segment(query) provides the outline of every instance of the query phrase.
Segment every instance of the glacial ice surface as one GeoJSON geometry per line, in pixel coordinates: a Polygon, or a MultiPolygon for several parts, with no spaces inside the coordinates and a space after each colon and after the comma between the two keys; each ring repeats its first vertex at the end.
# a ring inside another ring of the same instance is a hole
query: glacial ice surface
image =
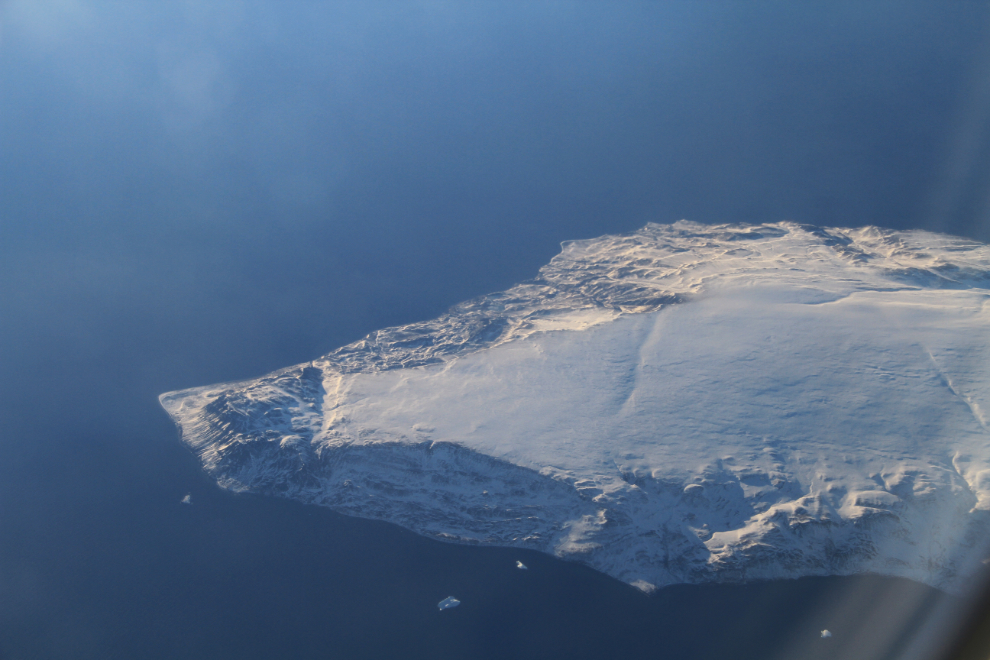
{"type": "Polygon", "coordinates": [[[670,225],[651,224],[631,234],[564,243],[562,251],[530,282],[457,305],[434,321],[381,330],[321,358],[253,380],[171,392],[159,398],[204,467],[223,487],[293,498],[358,516],[387,520],[444,541],[530,548],[581,561],[648,592],[667,584],[870,572],[899,575],[958,592],[988,552],[990,500],[990,246],[928,232],[814,227],[786,222],[758,225],[705,225],[683,221],[670,225]]]}

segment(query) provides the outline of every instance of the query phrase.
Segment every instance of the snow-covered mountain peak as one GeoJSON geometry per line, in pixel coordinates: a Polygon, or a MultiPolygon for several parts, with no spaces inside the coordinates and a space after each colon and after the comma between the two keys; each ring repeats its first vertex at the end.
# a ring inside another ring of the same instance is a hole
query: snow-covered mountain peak
{"type": "Polygon", "coordinates": [[[958,588],[986,552],[990,498],[990,247],[955,237],[874,228],[828,229],[785,222],[753,226],[650,223],[632,234],[568,242],[534,280],[459,305],[432,321],[385,329],[318,359],[256,380],[168,393],[160,399],[208,470],[224,487],[281,495],[399,524],[444,540],[529,547],[579,559],[643,589],[672,583],[873,571],[906,576],[946,588],[958,588]]]}

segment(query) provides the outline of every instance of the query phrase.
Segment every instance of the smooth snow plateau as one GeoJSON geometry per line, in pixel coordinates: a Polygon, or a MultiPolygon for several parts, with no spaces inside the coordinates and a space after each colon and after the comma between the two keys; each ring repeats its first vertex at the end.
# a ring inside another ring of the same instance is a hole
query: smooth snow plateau
{"type": "Polygon", "coordinates": [[[254,380],[164,393],[159,399],[207,470],[224,488],[284,496],[358,516],[386,520],[447,541],[531,548],[580,561],[647,591],[669,584],[872,572],[902,576],[958,592],[990,549],[990,245],[930,232],[815,227],[786,222],[760,225],[706,225],[683,221],[670,225],[650,224],[635,233],[564,243],[562,251],[531,281],[456,306],[436,320],[383,330],[316,360],[254,380]]]}

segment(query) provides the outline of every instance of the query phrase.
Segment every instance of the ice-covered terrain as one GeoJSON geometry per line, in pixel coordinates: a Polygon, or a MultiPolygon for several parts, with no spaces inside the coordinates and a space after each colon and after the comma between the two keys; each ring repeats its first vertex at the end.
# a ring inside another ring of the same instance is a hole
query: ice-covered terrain
{"type": "Polygon", "coordinates": [[[167,393],[160,400],[208,471],[225,488],[289,497],[354,515],[391,521],[423,534],[450,541],[532,548],[579,560],[645,590],[674,583],[871,572],[902,576],[957,591],[990,551],[990,246],[944,235],[876,229],[825,229],[791,223],[714,226],[685,222],[647,226],[634,234],[570,242],[533,281],[456,306],[437,320],[382,330],[319,359],[254,380],[167,393]]]}

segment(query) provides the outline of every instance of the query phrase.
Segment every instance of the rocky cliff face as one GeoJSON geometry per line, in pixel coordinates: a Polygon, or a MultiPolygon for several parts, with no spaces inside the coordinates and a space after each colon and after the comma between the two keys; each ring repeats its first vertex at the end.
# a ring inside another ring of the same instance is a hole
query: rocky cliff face
{"type": "Polygon", "coordinates": [[[648,226],[634,234],[571,242],[531,282],[461,304],[434,321],[381,330],[312,362],[249,381],[167,393],[160,400],[206,468],[223,487],[289,497],[358,516],[387,520],[448,541],[527,547],[574,558],[646,590],[673,583],[874,572],[904,576],[951,590],[958,589],[990,550],[990,247],[950,236],[876,229],[825,229],[788,223],[712,226],[683,222],[648,226]]]}

